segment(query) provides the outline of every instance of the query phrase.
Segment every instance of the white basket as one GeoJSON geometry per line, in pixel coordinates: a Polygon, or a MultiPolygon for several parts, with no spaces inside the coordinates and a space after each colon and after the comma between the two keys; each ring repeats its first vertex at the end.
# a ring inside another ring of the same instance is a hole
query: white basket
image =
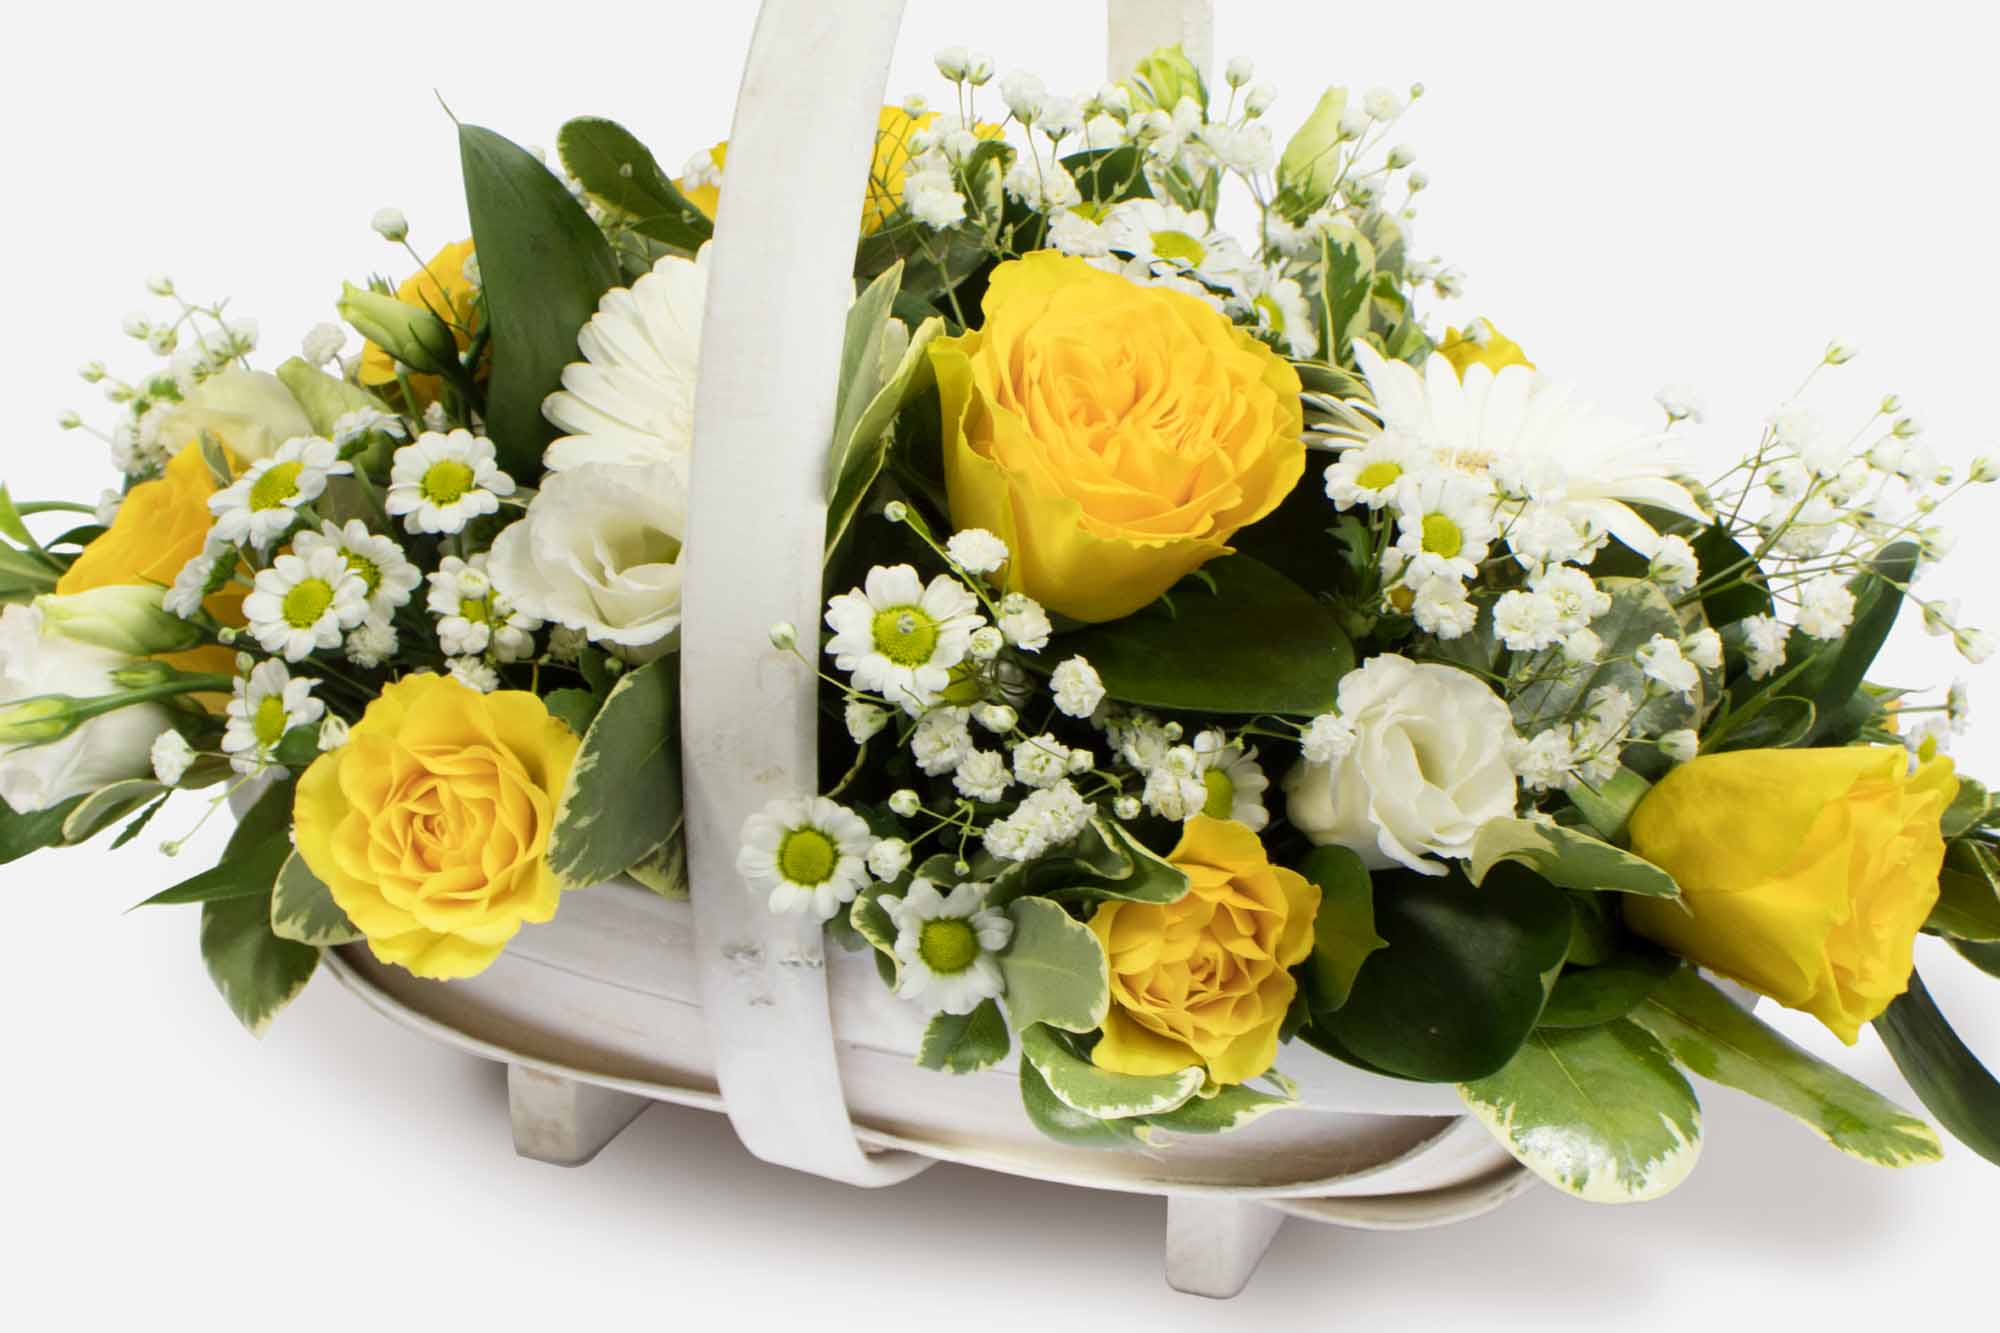
{"type": "MultiPolygon", "coordinates": [[[[1451,1089],[1373,1077],[1302,1049],[1279,1063],[1302,1087],[1302,1104],[1219,1138],[1186,1137],[1159,1151],[1086,1151],[1043,1140],[1022,1111],[1012,1063],[956,1078],[915,1065],[922,1018],[885,992],[868,957],[825,954],[818,922],[772,915],[741,883],[733,864],[742,820],[773,798],[817,791],[814,678],[767,644],[772,623],[819,623],[825,473],[856,228],[903,0],[764,0],[738,99],[712,257],[699,386],[683,636],[683,754],[693,902],[672,904],[622,882],[567,895],[555,921],[527,929],[480,977],[443,984],[416,980],[352,946],[327,955],[334,972],[374,1008],[427,1035],[509,1066],[515,1143],[522,1155],[569,1165],[585,1162],[653,1100],[725,1111],[749,1151],[769,1161],[860,1185],[891,1185],[942,1159],[1049,1181],[1167,1196],[1167,1280],[1181,1290],[1221,1297],[1239,1292],[1286,1214],[1380,1230],[1425,1227],[1477,1215],[1512,1197],[1530,1178],[1463,1110],[1451,1089]]],[[[1111,75],[1121,78],[1150,49],[1178,42],[1204,68],[1209,64],[1213,7],[1204,0],[1110,0],[1111,75]]]]}

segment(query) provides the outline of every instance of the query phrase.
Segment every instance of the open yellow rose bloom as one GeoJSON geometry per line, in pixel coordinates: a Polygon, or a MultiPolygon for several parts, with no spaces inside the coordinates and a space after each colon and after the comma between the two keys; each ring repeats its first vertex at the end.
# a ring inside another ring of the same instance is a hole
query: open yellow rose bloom
{"type": "Polygon", "coordinates": [[[1051,250],[996,266],[983,303],[983,327],[931,343],[944,420],[944,467],[952,519],[957,528],[984,528],[1003,538],[1012,554],[1007,585],[1078,621],[1102,622],[1134,613],[1212,558],[1228,553],[1233,533],[1269,514],[1297,484],[1305,467],[1299,378],[1289,363],[1199,299],[1180,292],[1142,285],[1051,250]]]}
{"type": "Polygon", "coordinates": [[[1279,1030],[1297,989],[1289,970],[1311,953],[1321,890],[1295,871],[1272,865],[1258,836],[1242,823],[1199,815],[1188,822],[1169,860],[1189,876],[1189,890],[1181,899],[1163,905],[1111,900],[1099,907],[1089,923],[1109,959],[1111,1004],[1092,1058],[1099,1067],[1128,1075],[1161,1075],[1201,1064],[1217,1083],[1240,1083],[1268,1071],[1275,1058],[1279,1030]]]}
{"type": "Polygon", "coordinates": [[[1945,851],[1939,819],[1958,789],[1950,759],[1934,758],[1915,767],[1900,747],[1728,751],[1700,757],[1670,772],[1638,806],[1631,820],[1632,849],[1675,876],[1687,904],[1631,896],[1625,914],[1634,929],[1709,969],[1817,1017],[1848,1044],[1909,985],[1913,940],[1938,898],[1938,878],[1945,851]]]}
{"type": "Polygon", "coordinates": [[[483,695],[449,677],[417,673],[385,687],[353,727],[345,745],[318,757],[299,780],[294,809],[296,849],[379,959],[426,978],[470,977],[489,965],[524,924],[550,920],[562,891],[544,858],[559,799],[580,740],[530,692],[505,690],[483,695]]]}

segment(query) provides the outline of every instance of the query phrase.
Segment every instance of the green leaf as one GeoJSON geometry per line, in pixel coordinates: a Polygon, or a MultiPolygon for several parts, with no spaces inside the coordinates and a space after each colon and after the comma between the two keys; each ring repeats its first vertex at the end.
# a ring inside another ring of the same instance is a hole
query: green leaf
{"type": "Polygon", "coordinates": [[[541,411],[544,398],[559,388],[563,367],[580,359],[576,337],[620,274],[604,236],[559,179],[532,155],[488,129],[461,125],[459,138],[467,204],[480,268],[492,349],[485,418],[502,467],[519,483],[532,484],[542,471],[542,454],[555,432],[541,411]]]}
{"type": "Polygon", "coordinates": [[[319,880],[295,851],[281,867],[272,892],[269,917],[272,932],[279,938],[317,947],[354,943],[364,937],[335,901],[326,885],[319,880]]]}
{"type": "Polygon", "coordinates": [[[362,410],[389,411],[384,403],[366,390],[314,367],[301,358],[292,357],[279,366],[275,373],[319,434],[330,437],[338,420],[348,413],[362,410]]]}
{"type": "Polygon", "coordinates": [[[1377,874],[1374,894],[1375,930],[1388,944],[1363,964],[1345,1005],[1336,1012],[1315,1017],[1313,1027],[1368,1064],[1404,1077],[1433,1082],[1461,1082],[1495,1073],[1512,1058],[1540,1015],[1550,980],[1566,955],[1571,933],[1570,910],[1564,893],[1517,866],[1504,866],[1477,889],[1459,877],[1425,877],[1408,871],[1377,874]]]}
{"type": "Polygon", "coordinates": [[[690,895],[684,820],[676,818],[665,842],[625,872],[630,878],[658,896],[671,901],[687,901],[690,895]]]}
{"type": "Polygon", "coordinates": [[[1147,1123],[1156,1130],[1185,1134],[1218,1134],[1238,1129],[1271,1112],[1298,1107],[1297,1097],[1267,1094],[1239,1084],[1221,1086],[1212,1091],[1204,1089],[1171,1111],[1146,1117],[1147,1123]]]}
{"type": "Polygon", "coordinates": [[[1355,663],[1354,651],[1331,609],[1301,587],[1257,561],[1240,554],[1214,560],[1202,568],[1213,590],[1198,580],[1184,580],[1172,594],[1173,614],[1156,605],[1126,618],[1065,634],[1043,655],[1052,663],[1070,655],[1084,655],[1097,670],[1111,698],[1147,707],[1206,713],[1316,715],[1334,708],[1338,681],[1355,663]]]}
{"type": "Polygon", "coordinates": [[[944,332],[945,324],[940,316],[924,319],[912,335],[900,362],[867,403],[854,426],[838,471],[829,474],[835,478],[828,508],[827,548],[830,552],[846,532],[884,466],[890,446],[895,419],[905,406],[930,388],[935,378],[928,352],[929,344],[944,332]]]}
{"type": "Polygon", "coordinates": [[[1718,629],[1754,615],[1770,615],[1774,609],[1773,599],[1748,551],[1735,541],[1725,526],[1717,522],[1690,540],[1703,579],[1722,575],[1727,571],[1741,568],[1741,573],[1751,575],[1752,581],[1714,591],[1704,596],[1701,603],[1707,624],[1718,629]]]}
{"type": "Polygon", "coordinates": [[[1978,781],[1961,775],[1956,795],[1941,817],[1941,833],[1947,840],[1959,837],[1981,825],[1995,810],[1995,798],[1993,793],[1978,781]]]}
{"type": "Polygon", "coordinates": [[[890,886],[877,884],[861,889],[849,907],[848,920],[851,929],[872,947],[880,976],[886,986],[894,988],[900,980],[900,962],[894,953],[899,932],[897,926],[879,900],[890,892],[890,886]]]}
{"type": "Polygon", "coordinates": [[[1022,1059],[1039,1073],[1054,1097],[1070,1108],[1095,1118],[1111,1120],[1165,1114],[1180,1106],[1201,1089],[1206,1073],[1198,1064],[1168,1075],[1142,1076],[1118,1073],[1100,1068],[1074,1053],[1045,1027],[1038,1024],[1021,1028],[1022,1059]]]}
{"type": "Polygon", "coordinates": [[[1646,778],[1627,767],[1622,767],[1609,780],[1594,789],[1580,783],[1569,790],[1570,799],[1593,830],[1606,841],[1623,841],[1631,814],[1653,786],[1646,778]]]}
{"type": "Polygon", "coordinates": [[[0,543],[0,604],[24,604],[36,597],[53,591],[59,577],[58,570],[27,552],[0,543]]]}
{"type": "Polygon", "coordinates": [[[1526,819],[1498,818],[1487,821],[1476,832],[1466,870],[1474,885],[1483,883],[1492,867],[1503,862],[1516,862],[1529,867],[1550,882],[1564,888],[1585,891],[1613,891],[1651,897],[1679,898],[1679,888],[1670,874],[1642,858],[1576,830],[1526,819]]]}
{"type": "Polygon", "coordinates": [[[1367,239],[1347,223],[1339,223],[1324,230],[1321,239],[1321,346],[1328,359],[1336,364],[1351,363],[1351,344],[1368,332],[1373,305],[1371,292],[1375,278],[1376,254],[1367,239]]]}
{"type": "MultiPolygon", "coordinates": [[[[1606,685],[1624,690],[1634,701],[1648,699],[1648,679],[1633,659],[1636,652],[1657,634],[1679,640],[1684,628],[1680,616],[1658,586],[1639,579],[1609,577],[1598,580],[1600,589],[1612,597],[1612,607],[1591,626],[1603,642],[1600,666],[1564,672],[1522,690],[1513,700],[1513,715],[1522,737],[1532,736],[1549,726],[1580,716],[1591,692],[1606,685]]],[[[1695,724],[1703,698],[1699,686],[1692,701],[1675,694],[1655,694],[1636,712],[1632,725],[1635,733],[1654,735],[1695,724]]]]}
{"type": "Polygon", "coordinates": [[[1188,891],[1187,874],[1137,841],[1121,823],[1097,817],[1070,845],[1032,861],[1011,866],[997,877],[987,900],[996,907],[1022,897],[1047,897],[1089,903],[1106,898],[1160,904],[1176,901],[1188,891]]]}
{"type": "Polygon", "coordinates": [[[125,846],[138,836],[167,803],[169,793],[161,796],[142,810],[121,829],[110,845],[110,850],[117,850],[125,846]]]}
{"type": "Polygon", "coordinates": [[[1573,1028],[1594,1026],[1627,1016],[1664,982],[1680,964],[1674,954],[1633,938],[1599,964],[1583,967],[1567,967],[1555,983],[1537,1025],[1542,1028],[1573,1028]]]}
{"type": "Polygon", "coordinates": [[[583,738],[558,804],[546,858],[548,866],[566,888],[585,887],[620,875],[658,849],[681,815],[678,710],[678,654],[629,670],[619,677],[583,738]]]}
{"type": "MultiPolygon", "coordinates": [[[[1893,626],[1901,608],[1903,587],[1911,581],[1920,555],[1917,544],[1903,542],[1888,546],[1873,559],[1869,569],[1856,576],[1848,585],[1855,598],[1856,608],[1852,622],[1833,653],[1825,653],[1798,681],[1799,692],[1810,694],[1820,720],[1816,742],[1828,736],[1831,724],[1857,692],[1893,626]]],[[[1793,643],[1798,644],[1806,637],[1795,633],[1793,643]]]]}
{"type": "Polygon", "coordinates": [[[1386,944],[1376,933],[1370,874],[1358,854],[1344,847],[1327,846],[1314,849],[1299,867],[1299,873],[1321,888],[1321,903],[1315,919],[1315,945],[1300,973],[1303,994],[1312,1012],[1332,1012],[1346,1003],[1357,974],[1370,955],[1386,944]]]}
{"type": "Polygon", "coordinates": [[[712,236],[714,224],[677,189],[648,149],[616,122],[596,117],[579,117],[567,121],[558,133],[557,149],[565,168],[597,203],[624,215],[639,233],[691,253],[712,236]]]}
{"type": "Polygon", "coordinates": [[[1304,210],[1310,211],[1326,200],[1338,176],[1341,158],[1341,125],[1347,105],[1347,89],[1333,86],[1324,92],[1312,112],[1287,143],[1281,154],[1276,171],[1279,187],[1295,194],[1304,210]]]}
{"type": "Polygon", "coordinates": [[[318,964],[318,949],[276,936],[272,931],[269,887],[263,894],[204,902],[200,938],[201,953],[214,984],[236,1017],[253,1036],[261,1036],[279,1011],[305,987],[318,964]]]}
{"type": "Polygon", "coordinates": [[[1006,906],[1014,927],[1008,946],[996,957],[1005,981],[1007,1015],[1018,1032],[1040,1023],[1074,1032],[1092,1031],[1103,1023],[1109,1004],[1108,961],[1094,933],[1055,904],[1044,899],[1023,898],[1006,906]]]}
{"type": "Polygon", "coordinates": [[[2000,943],[1990,942],[1976,942],[1950,938],[1948,943],[1954,950],[1980,970],[1990,976],[2000,979],[2000,943]]]}
{"type": "Polygon", "coordinates": [[[1061,159],[1061,164],[1070,174],[1084,200],[1090,203],[1110,205],[1136,198],[1151,198],[1152,192],[1143,170],[1143,157],[1139,149],[1130,144],[1117,147],[1073,153],[1061,159]]]}
{"type": "Polygon", "coordinates": [[[958,1074],[972,1073],[992,1066],[1005,1058],[1011,1047],[1007,1025],[997,1004],[989,997],[967,1015],[935,1014],[926,1028],[917,1056],[917,1063],[926,1068],[958,1074]]]}
{"type": "Polygon", "coordinates": [[[1763,1100],[1800,1121],[1842,1152],[1878,1165],[1896,1167],[1937,1160],[1942,1152],[1932,1127],[1869,1088],[1803,1050],[1745,1010],[1689,968],[1682,967],[1632,1013],[1632,1019],[1664,1042],[1677,1060],[1690,1071],[1763,1100]]]}
{"type": "Polygon", "coordinates": [[[76,796],[43,811],[17,813],[0,800],[0,864],[6,864],[38,850],[62,842],[64,825],[69,817],[88,797],[76,796]]]}
{"type": "Polygon", "coordinates": [[[602,701],[592,691],[576,688],[566,688],[553,691],[543,697],[543,703],[550,713],[559,719],[580,737],[584,735],[602,707],[602,701]]]}
{"type": "Polygon", "coordinates": [[[222,901],[267,900],[286,859],[292,854],[291,827],[294,783],[286,781],[271,784],[239,822],[229,839],[217,866],[193,875],[143,901],[139,906],[222,901]]]}
{"type": "Polygon", "coordinates": [[[882,365],[885,330],[901,284],[903,265],[899,260],[870,282],[849,307],[845,320],[843,343],[837,374],[836,415],[830,445],[829,478],[840,477],[863,411],[887,379],[882,365]]]}
{"type": "Polygon", "coordinates": [[[2000,941],[2000,859],[1985,845],[1967,838],[1950,843],[1939,878],[1939,898],[1923,928],[1952,938],[1985,942],[2000,941]]]}
{"type": "Polygon", "coordinates": [[[83,842],[163,795],[168,789],[149,779],[132,779],[111,784],[85,796],[72,809],[61,825],[61,841],[73,846],[83,842]]]}
{"type": "Polygon", "coordinates": [[[1695,1164],[1701,1141],[1700,1109],[1692,1089],[1664,1045],[1634,1023],[1619,1020],[1596,1027],[1537,1031],[1502,1071],[1459,1088],[1468,1107],[1510,1153],[1548,1183],[1587,1201],[1606,1203],[1639,1202],[1663,1196],[1685,1179],[1695,1164]]]}
{"type": "Polygon", "coordinates": [[[1127,1148],[1150,1143],[1151,1128],[1145,1121],[1137,1119],[1106,1120],[1078,1111],[1057,1098],[1032,1062],[1024,1059],[1018,1070],[1024,1110],[1032,1124],[1048,1138],[1068,1146],[1091,1148],[1127,1148]]]}
{"type": "Polygon", "coordinates": [[[0,534],[21,546],[33,549],[40,545],[25,524],[5,484],[0,482],[0,534]]]}
{"type": "Polygon", "coordinates": [[[1893,1000],[1874,1025],[1902,1073],[1929,1111],[1964,1145],[2000,1166],[2000,1085],[1961,1040],[1932,1000],[1920,976],[1913,970],[1907,992],[1893,1000]]]}
{"type": "Polygon", "coordinates": [[[1702,752],[1719,752],[1748,749],[1769,749],[1786,748],[1804,743],[1816,727],[1817,711],[1812,702],[1799,696],[1785,695],[1761,700],[1755,709],[1733,714],[1719,722],[1704,740],[1702,752]]]}

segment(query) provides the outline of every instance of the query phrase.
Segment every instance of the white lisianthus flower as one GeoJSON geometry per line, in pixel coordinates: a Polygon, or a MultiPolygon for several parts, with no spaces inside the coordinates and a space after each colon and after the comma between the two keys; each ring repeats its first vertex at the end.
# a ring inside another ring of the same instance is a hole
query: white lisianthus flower
{"type": "Polygon", "coordinates": [[[301,531],[292,540],[293,553],[307,557],[323,547],[338,552],[352,571],[362,576],[370,616],[387,618],[407,603],[424,577],[393,538],[372,533],[361,519],[351,519],[343,526],[325,520],[319,531],[301,531]]]}
{"type": "Polygon", "coordinates": [[[429,579],[428,609],[437,616],[440,645],[448,656],[477,656],[490,652],[500,662],[521,661],[533,654],[533,633],[542,627],[541,620],[517,605],[492,579],[486,553],[467,560],[447,555],[429,579]]]}
{"type": "Polygon", "coordinates": [[[1075,656],[1062,661],[1052,674],[1050,682],[1057,710],[1072,718],[1087,719],[1093,716],[1107,694],[1099,675],[1084,656],[1075,656]]]}
{"type": "Polygon", "coordinates": [[[210,497],[208,505],[215,518],[211,535],[221,541],[252,544],[261,550],[269,548],[296,522],[298,509],[321,496],[329,476],[352,474],[352,464],[338,460],[336,447],[330,440],[304,435],[287,441],[270,456],[253,464],[229,486],[210,497]]]}
{"type": "Polygon", "coordinates": [[[278,555],[269,568],[259,571],[243,607],[249,631],[266,652],[283,655],[287,661],[298,662],[315,650],[338,648],[346,631],[362,623],[368,614],[366,580],[351,568],[339,550],[323,546],[308,555],[289,553],[278,555]]]}
{"type": "MultiPolygon", "coordinates": [[[[66,736],[37,743],[32,735],[16,735],[0,741],[0,798],[17,814],[35,813],[120,780],[146,776],[151,768],[150,748],[169,723],[169,713],[157,703],[131,705],[87,720],[66,736]]],[[[17,604],[0,608],[0,731],[9,730],[9,705],[48,694],[84,698],[119,692],[110,674],[131,664],[124,654],[47,632],[41,610],[17,604]]]]}
{"type": "Polygon", "coordinates": [[[775,913],[808,912],[821,921],[829,920],[868,882],[865,859],[876,840],[860,815],[823,797],[776,800],[745,820],[736,868],[754,892],[767,893],[769,909],[775,913]]]}
{"type": "Polygon", "coordinates": [[[851,699],[846,703],[844,715],[845,724],[850,737],[857,745],[865,743],[884,728],[891,715],[885,709],[858,699],[851,699]]]}
{"type": "Polygon", "coordinates": [[[826,648],[839,670],[851,673],[855,688],[882,695],[916,716],[934,702],[950,684],[951,670],[966,659],[972,634],[983,623],[975,596],[958,580],[941,574],[924,586],[912,565],[871,567],[861,587],[829,599],[826,623],[834,632],[826,648]]]}
{"type": "Polygon", "coordinates": [[[248,465],[271,456],[282,442],[315,435],[314,427],[289,390],[275,375],[231,367],[187,387],[179,404],[147,418],[154,433],[153,446],[163,457],[170,457],[205,434],[223,446],[241,464],[248,465]]]}
{"type": "Polygon", "coordinates": [[[1240,740],[1232,742],[1218,731],[1203,731],[1196,736],[1192,745],[1197,761],[1197,774],[1204,786],[1205,800],[1198,813],[1242,823],[1253,831],[1261,831],[1269,821],[1263,794],[1269,787],[1269,781],[1255,757],[1240,740]]]}
{"type": "Polygon", "coordinates": [[[1009,557],[1009,551],[1004,541],[986,529],[970,528],[955,533],[946,543],[947,554],[969,574],[986,574],[995,572],[1005,564],[1009,557]]]}
{"type": "Polygon", "coordinates": [[[879,901],[899,931],[894,948],[899,967],[897,995],[921,1002],[929,1011],[966,1015],[986,1000],[1004,994],[1005,986],[995,955],[1009,943],[1014,925],[1003,912],[985,905],[987,882],[962,883],[943,896],[929,880],[917,877],[902,896],[885,895],[879,901]]]}
{"type": "Polygon", "coordinates": [[[1352,749],[1335,764],[1301,761],[1285,779],[1288,816],[1314,844],[1349,846],[1373,868],[1401,865],[1427,875],[1444,875],[1445,865],[1431,857],[1464,858],[1480,825],[1513,814],[1518,786],[1507,753],[1515,734],[1507,705],[1476,677],[1447,665],[1415,663],[1399,655],[1381,655],[1343,677],[1338,688],[1339,714],[1356,732],[1352,749]]]}
{"type": "Polygon", "coordinates": [[[319,682],[306,677],[293,677],[282,662],[266,661],[257,665],[247,677],[237,679],[226,713],[227,722],[221,747],[236,771],[246,774],[258,773],[271,765],[271,756],[290,729],[319,723],[325,712],[325,704],[311,694],[319,682]]]}
{"type": "Polygon", "coordinates": [[[474,519],[497,512],[500,498],[514,494],[515,481],[498,467],[493,442],[460,428],[447,433],[427,432],[394,453],[385,506],[390,516],[403,518],[406,530],[414,534],[456,534],[474,519]]]}
{"type": "Polygon", "coordinates": [[[1635,661],[1645,676],[1671,692],[1690,699],[1699,685],[1699,668],[1685,657],[1680,644],[1664,635],[1656,635],[1635,652],[1635,661]]]}
{"type": "Polygon", "coordinates": [[[591,640],[625,649],[634,660],[645,660],[666,651],[681,620],[682,572],[680,564],[687,527],[686,499],[680,472],[667,465],[586,464],[545,477],[524,518],[504,529],[492,544],[489,575],[514,606],[538,619],[584,632],[591,640]]]}

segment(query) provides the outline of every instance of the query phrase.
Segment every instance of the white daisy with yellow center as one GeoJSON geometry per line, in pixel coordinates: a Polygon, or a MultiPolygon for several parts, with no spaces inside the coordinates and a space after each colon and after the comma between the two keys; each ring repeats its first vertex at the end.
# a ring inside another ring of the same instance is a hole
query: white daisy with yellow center
{"type": "Polygon", "coordinates": [[[230,543],[248,543],[262,550],[279,540],[297,521],[299,509],[322,495],[329,476],[351,474],[352,465],[339,459],[335,444],[319,437],[298,437],[287,441],[271,456],[256,462],[230,485],[209,498],[209,508],[216,517],[212,537],[230,543]]]}
{"type": "Polygon", "coordinates": [[[1198,813],[1212,818],[1237,821],[1254,831],[1261,831],[1270,821],[1263,797],[1270,784],[1255,756],[1240,739],[1232,740],[1219,731],[1209,730],[1198,733],[1193,742],[1197,774],[1203,785],[1206,799],[1198,813]]]}
{"type": "Polygon", "coordinates": [[[821,921],[829,920],[869,882],[865,858],[877,840],[864,820],[849,809],[823,797],[776,800],[744,821],[736,867],[752,891],[768,894],[768,908],[775,913],[809,913],[821,921]]]}
{"type": "Polygon", "coordinates": [[[915,877],[903,896],[883,896],[879,901],[897,928],[894,950],[898,966],[897,995],[921,1003],[928,1011],[960,1015],[971,1013],[984,1001],[1004,994],[1004,980],[995,955],[1011,941],[1012,921],[1001,911],[986,905],[987,882],[966,882],[943,894],[928,879],[915,877]]]}
{"type": "Polygon", "coordinates": [[[516,482],[497,465],[493,442],[459,428],[447,433],[427,432],[394,453],[385,506],[389,515],[402,518],[407,532],[455,535],[474,519],[497,512],[500,498],[513,494],[516,482]]]}
{"type": "Polygon", "coordinates": [[[318,531],[301,531],[292,540],[292,552],[305,557],[322,548],[336,550],[352,570],[363,578],[370,615],[387,617],[407,603],[424,577],[394,539],[371,532],[361,519],[349,519],[344,526],[325,520],[318,531]]]}
{"type": "Polygon", "coordinates": [[[312,696],[317,680],[293,676],[282,662],[266,661],[256,666],[246,678],[238,677],[226,713],[226,725],[221,747],[236,771],[247,774],[259,772],[270,765],[272,756],[289,731],[319,723],[326,712],[324,703],[312,696]]]}
{"type": "Polygon", "coordinates": [[[977,598],[958,580],[939,574],[926,586],[911,565],[871,567],[862,586],[830,599],[825,620],[834,633],[826,648],[838,669],[851,673],[854,688],[883,696],[918,716],[950,687],[952,670],[966,659],[973,633],[984,624],[977,598]]]}
{"type": "Polygon", "coordinates": [[[1379,510],[1391,504],[1408,477],[1422,471],[1427,463],[1412,444],[1401,437],[1386,435],[1345,449],[1324,472],[1325,492],[1338,508],[1344,510],[1358,506],[1379,510]]]}
{"type": "Polygon", "coordinates": [[[428,609],[437,616],[440,646],[448,656],[479,656],[489,653],[500,662],[521,661],[533,654],[533,633],[542,627],[541,620],[521,612],[494,586],[487,572],[487,555],[482,553],[468,561],[455,556],[444,557],[437,571],[429,575],[428,609]]]}
{"type": "Polygon", "coordinates": [[[1476,479],[1449,472],[1408,475],[1393,500],[1398,526],[1396,549],[1406,559],[1402,579],[1412,587],[1435,577],[1467,582],[1475,578],[1492,542],[1499,533],[1495,520],[1495,498],[1490,488],[1476,479]]]}
{"type": "Polygon", "coordinates": [[[270,567],[257,573],[253,590],[242,604],[249,631],[266,652],[281,655],[288,661],[299,661],[315,650],[339,648],[344,632],[362,623],[368,613],[366,583],[337,550],[322,546],[309,555],[280,554],[270,567]]]}
{"type": "Polygon", "coordinates": [[[1311,358],[1319,352],[1319,336],[1303,288],[1297,280],[1261,266],[1253,265],[1243,270],[1229,284],[1234,296],[1227,302],[1228,313],[1239,320],[1274,336],[1290,356],[1297,358],[1311,358]]]}
{"type": "Polygon", "coordinates": [[[1180,277],[1211,287],[1226,288],[1257,267],[1234,238],[1215,229],[1205,215],[1152,199],[1130,199],[1111,208],[1101,225],[1109,250],[1126,255],[1153,278],[1180,277]]]}

